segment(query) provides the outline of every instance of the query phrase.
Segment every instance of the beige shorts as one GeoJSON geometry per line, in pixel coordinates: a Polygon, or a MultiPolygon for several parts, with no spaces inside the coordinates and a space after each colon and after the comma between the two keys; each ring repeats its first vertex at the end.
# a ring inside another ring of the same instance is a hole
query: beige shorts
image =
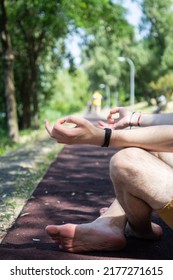
{"type": "Polygon", "coordinates": [[[155,211],[162,220],[172,229],[173,229],[173,198],[166,206],[161,209],[160,209],[156,211],[155,211]]]}

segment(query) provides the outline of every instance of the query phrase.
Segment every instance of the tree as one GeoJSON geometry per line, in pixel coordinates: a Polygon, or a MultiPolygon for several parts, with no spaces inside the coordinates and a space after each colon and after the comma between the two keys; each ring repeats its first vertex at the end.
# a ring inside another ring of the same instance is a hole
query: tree
{"type": "Polygon", "coordinates": [[[150,85],[158,84],[158,80],[163,76],[167,75],[167,73],[172,72],[173,55],[172,46],[172,33],[173,17],[172,10],[173,4],[173,0],[159,1],[161,0],[133,0],[141,4],[143,15],[140,27],[143,31],[147,31],[145,37],[141,41],[146,54],[146,58],[145,63],[141,64],[138,70],[137,77],[138,91],[139,95],[144,95],[145,99],[149,100],[156,94],[153,87],[150,85]]]}
{"type": "Polygon", "coordinates": [[[167,56],[170,51],[170,45],[172,45],[172,32],[173,16],[172,12],[173,2],[172,0],[161,1],[157,0],[143,0],[142,4],[143,16],[143,22],[142,27],[144,30],[147,25],[148,33],[146,39],[148,43],[148,47],[153,54],[153,63],[158,70],[155,74],[155,79],[157,79],[161,74],[165,74],[167,72],[166,65],[168,56],[167,56]],[[164,55],[166,51],[167,55],[164,55]]]}
{"type": "Polygon", "coordinates": [[[119,5],[115,4],[113,0],[70,0],[57,0],[53,1],[37,0],[32,1],[18,0],[6,0],[7,4],[9,19],[9,27],[13,28],[12,39],[12,43],[15,54],[15,72],[14,70],[15,79],[17,106],[20,128],[39,127],[39,116],[40,106],[50,98],[53,91],[53,81],[58,71],[63,68],[63,61],[68,59],[71,66],[68,70],[72,74],[75,70],[75,66],[72,58],[66,49],[65,42],[68,34],[82,30],[82,42],[85,47],[85,62],[90,63],[90,67],[87,67],[91,83],[90,89],[95,89],[101,83],[108,83],[113,91],[117,86],[117,81],[122,73],[123,80],[128,79],[129,70],[120,66],[117,60],[117,56],[122,55],[129,56],[133,45],[135,44],[133,27],[128,24],[125,18],[125,10],[119,5]],[[49,70],[47,64],[50,66],[49,70]]]}
{"type": "Polygon", "coordinates": [[[15,47],[16,56],[17,62],[16,60],[15,77],[18,90],[18,102],[21,104],[19,113],[20,119],[20,124],[22,128],[28,128],[30,127],[39,128],[39,100],[40,78],[40,68],[45,58],[49,52],[53,50],[59,37],[62,38],[67,31],[67,26],[65,16],[61,10],[60,1],[55,1],[51,2],[38,0],[34,1],[28,1],[21,0],[17,1],[12,1],[8,7],[11,18],[11,25],[15,26],[13,36],[13,43],[15,47]]]}
{"type": "MultiPolygon", "coordinates": [[[[49,56],[53,57],[52,53],[57,53],[57,42],[59,42],[59,57],[61,61],[65,56],[71,58],[66,52],[65,47],[65,39],[69,33],[74,31],[79,27],[86,30],[94,25],[98,25],[99,19],[105,15],[105,10],[108,6],[111,12],[112,1],[106,0],[89,0],[91,1],[83,0],[62,0],[50,1],[40,0],[30,1],[20,0],[16,1],[14,0],[9,2],[8,8],[10,16],[10,22],[14,30],[12,39],[16,54],[15,77],[17,88],[17,97],[20,104],[18,111],[21,127],[26,128],[33,125],[36,129],[39,125],[38,115],[39,111],[39,101],[42,88],[41,82],[42,80],[41,74],[44,67],[44,62],[47,58],[49,56]]],[[[57,69],[54,70],[57,71],[59,64],[57,64],[57,69]]],[[[108,12],[106,12],[106,16],[108,16],[108,12]]]]}
{"type": "Polygon", "coordinates": [[[7,112],[7,117],[9,136],[12,141],[17,142],[19,138],[18,123],[17,118],[16,107],[15,92],[14,81],[13,68],[14,54],[12,50],[12,47],[10,35],[8,29],[8,22],[5,4],[5,0],[1,0],[0,2],[1,8],[0,20],[1,24],[1,32],[2,54],[3,65],[4,83],[4,89],[6,102],[7,112]]]}
{"type": "Polygon", "coordinates": [[[83,69],[78,69],[72,74],[67,71],[69,70],[59,70],[56,76],[57,76],[54,82],[54,88],[55,88],[54,92],[53,97],[49,103],[49,107],[54,110],[58,112],[63,112],[63,114],[68,114],[71,112],[75,112],[80,110],[85,107],[89,98],[88,93],[88,79],[86,74],[83,69]]]}
{"type": "Polygon", "coordinates": [[[168,101],[169,100],[172,98],[173,90],[173,73],[169,74],[167,74],[159,78],[156,83],[152,82],[148,85],[155,94],[155,97],[158,97],[160,95],[165,95],[168,101]]]}
{"type": "MultiPolygon", "coordinates": [[[[129,81],[129,72],[127,69],[123,68],[118,61],[118,56],[129,56],[131,48],[135,41],[134,38],[134,31],[133,27],[129,24],[125,18],[125,14],[126,10],[119,5],[113,4],[104,9],[104,15],[100,18],[98,23],[89,30],[92,35],[89,39],[88,43],[88,47],[85,46],[85,52],[84,56],[85,66],[89,75],[91,83],[91,91],[98,90],[100,84],[108,85],[114,96],[115,97],[116,90],[122,88],[120,81],[122,76],[122,81],[129,81]]],[[[127,91],[120,95],[121,101],[129,97],[128,91],[127,91]]],[[[129,82],[125,83],[129,85],[129,82]]],[[[112,100],[114,102],[116,101],[112,100]]]]}

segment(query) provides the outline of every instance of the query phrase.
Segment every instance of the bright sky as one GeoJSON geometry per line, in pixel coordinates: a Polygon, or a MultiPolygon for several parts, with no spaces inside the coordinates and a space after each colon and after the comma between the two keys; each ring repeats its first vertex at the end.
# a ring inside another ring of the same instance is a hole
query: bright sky
{"type": "Polygon", "coordinates": [[[125,0],[122,2],[124,2],[123,6],[128,9],[129,13],[129,16],[128,14],[127,18],[131,24],[133,24],[135,26],[139,23],[141,15],[141,11],[137,3],[132,2],[134,1],[129,0],[125,0]]]}
{"type": "Polygon", "coordinates": [[[137,3],[135,3],[130,0],[126,0],[122,1],[124,2],[123,6],[128,9],[127,19],[131,25],[135,26],[136,33],[137,37],[140,37],[140,34],[138,32],[138,25],[139,25],[142,14],[142,13],[137,3]]]}

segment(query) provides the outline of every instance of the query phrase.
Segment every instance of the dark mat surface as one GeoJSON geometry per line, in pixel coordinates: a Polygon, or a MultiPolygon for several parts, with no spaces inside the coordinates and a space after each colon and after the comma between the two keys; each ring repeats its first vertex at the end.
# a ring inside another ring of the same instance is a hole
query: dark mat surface
{"type": "Polygon", "coordinates": [[[139,240],[135,238],[128,238],[128,244],[126,248],[119,252],[106,252],[79,254],[66,253],[58,249],[45,232],[44,227],[49,224],[80,223],[87,223],[98,217],[100,208],[110,205],[114,197],[114,192],[109,177],[109,160],[116,150],[113,148],[103,148],[86,145],[77,145],[75,146],[66,146],[54,162],[52,163],[44,177],[35,190],[12,227],[8,232],[0,247],[0,260],[7,260],[13,259],[20,260],[63,260],[116,259],[153,259],[157,260],[162,259],[166,260],[173,259],[173,232],[158,218],[153,215],[153,220],[162,225],[164,229],[164,237],[159,241],[149,241],[139,240]]]}

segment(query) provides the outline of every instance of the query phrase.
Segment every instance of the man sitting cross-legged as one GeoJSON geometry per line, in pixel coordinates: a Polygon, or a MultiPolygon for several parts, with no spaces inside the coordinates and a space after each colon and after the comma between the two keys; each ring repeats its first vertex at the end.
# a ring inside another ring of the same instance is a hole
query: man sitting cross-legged
{"type": "Polygon", "coordinates": [[[69,144],[88,144],[100,146],[109,146],[121,148],[118,152],[114,154],[110,161],[110,177],[117,197],[108,209],[102,209],[101,214],[97,219],[90,223],[77,225],[73,224],[57,225],[49,225],[45,228],[47,232],[60,248],[69,252],[99,251],[110,251],[123,249],[126,245],[126,238],[125,232],[138,238],[153,240],[159,239],[162,235],[162,228],[151,221],[151,215],[154,210],[173,230],[173,123],[173,114],[158,114],[154,115],[150,114],[132,113],[121,107],[117,107],[111,110],[107,119],[108,123],[100,121],[97,127],[87,120],[83,118],[71,117],[67,117],[57,120],[53,127],[46,121],[45,126],[50,136],[60,143],[69,144]],[[72,123],[76,126],[70,127],[64,126],[63,123],[72,123]],[[128,127],[137,127],[134,129],[124,129],[128,127]],[[114,114],[118,114],[118,118],[113,118],[114,114]]]}

